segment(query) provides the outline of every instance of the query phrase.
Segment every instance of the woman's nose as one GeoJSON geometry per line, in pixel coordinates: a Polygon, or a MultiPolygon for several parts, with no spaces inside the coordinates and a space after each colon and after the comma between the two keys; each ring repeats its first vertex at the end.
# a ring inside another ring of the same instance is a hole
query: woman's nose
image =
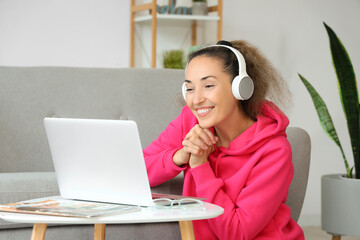
{"type": "Polygon", "coordinates": [[[196,90],[194,91],[193,100],[193,104],[195,104],[196,105],[201,103],[204,102],[205,98],[202,91],[200,90],[196,90]]]}

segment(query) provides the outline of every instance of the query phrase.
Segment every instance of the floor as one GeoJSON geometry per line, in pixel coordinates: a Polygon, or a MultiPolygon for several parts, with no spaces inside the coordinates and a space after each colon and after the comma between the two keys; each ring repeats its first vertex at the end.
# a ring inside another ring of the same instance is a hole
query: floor
{"type": "MultiPolygon", "coordinates": [[[[331,240],[332,238],[332,236],[328,234],[319,227],[302,227],[304,231],[305,237],[306,240],[331,240]]],[[[360,240],[360,237],[356,237],[345,236],[341,237],[341,240],[360,240]]]]}

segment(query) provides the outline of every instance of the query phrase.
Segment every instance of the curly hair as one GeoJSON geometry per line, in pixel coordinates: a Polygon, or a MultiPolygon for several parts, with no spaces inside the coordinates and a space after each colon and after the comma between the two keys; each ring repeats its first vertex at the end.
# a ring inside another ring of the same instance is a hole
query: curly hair
{"type": "MultiPolygon", "coordinates": [[[[230,42],[222,41],[218,42],[218,44],[231,46],[241,52],[246,62],[246,70],[249,76],[253,79],[254,85],[254,92],[250,99],[241,101],[239,101],[239,105],[247,115],[254,119],[261,113],[263,103],[268,99],[272,101],[281,108],[286,108],[290,102],[290,92],[286,83],[275,68],[272,65],[260,52],[257,48],[245,41],[239,40],[230,42]]],[[[239,74],[239,65],[235,54],[229,49],[222,47],[213,47],[209,46],[201,49],[189,55],[188,63],[195,57],[203,55],[215,58],[221,61],[225,72],[234,78],[239,74]]]]}

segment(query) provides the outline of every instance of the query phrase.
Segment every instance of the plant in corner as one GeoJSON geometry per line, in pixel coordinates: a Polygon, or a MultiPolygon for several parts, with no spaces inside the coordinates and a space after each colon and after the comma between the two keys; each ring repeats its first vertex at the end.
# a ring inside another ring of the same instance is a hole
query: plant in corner
{"type": "Polygon", "coordinates": [[[327,107],[324,101],[310,83],[300,74],[298,75],[306,87],[311,96],[317,112],[321,125],[326,133],[335,143],[340,149],[345,165],[348,179],[353,177],[352,173],[355,166],[355,178],[360,179],[360,127],[359,104],[359,100],[355,73],[349,56],[344,46],[333,30],[325,23],[324,23],[329,39],[333,64],[337,77],[340,98],[342,106],[347,122],[347,127],[349,132],[351,143],[354,162],[354,167],[350,168],[330,115],[327,107]]]}
{"type": "Polygon", "coordinates": [[[349,132],[354,162],[354,167],[350,168],[343,149],[337,134],[331,117],[324,101],[313,87],[303,76],[299,74],[300,78],[305,85],[311,96],[322,126],[327,135],[333,140],[340,149],[346,168],[346,177],[342,174],[329,174],[321,176],[321,225],[323,230],[333,235],[333,239],[341,239],[341,235],[360,236],[360,229],[358,225],[360,221],[360,216],[356,210],[359,206],[360,192],[360,148],[359,99],[355,73],[349,56],[344,46],[333,30],[325,23],[324,23],[329,39],[333,64],[337,77],[340,98],[342,106],[347,123],[347,127],[349,132]],[[355,180],[352,173],[355,166],[355,180]]]}

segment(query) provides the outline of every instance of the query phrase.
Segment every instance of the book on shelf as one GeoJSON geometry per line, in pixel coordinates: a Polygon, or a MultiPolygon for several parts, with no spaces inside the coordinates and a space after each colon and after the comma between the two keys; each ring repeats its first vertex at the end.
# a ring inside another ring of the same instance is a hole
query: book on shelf
{"type": "Polygon", "coordinates": [[[0,206],[0,212],[6,212],[28,214],[35,214],[55,216],[68,217],[74,217],[87,218],[103,216],[108,215],[119,214],[137,211],[141,210],[141,206],[126,205],[114,204],[110,203],[94,202],[75,200],[64,199],[60,197],[51,197],[49,198],[45,198],[37,199],[14,203],[5,204],[0,206]]]}

